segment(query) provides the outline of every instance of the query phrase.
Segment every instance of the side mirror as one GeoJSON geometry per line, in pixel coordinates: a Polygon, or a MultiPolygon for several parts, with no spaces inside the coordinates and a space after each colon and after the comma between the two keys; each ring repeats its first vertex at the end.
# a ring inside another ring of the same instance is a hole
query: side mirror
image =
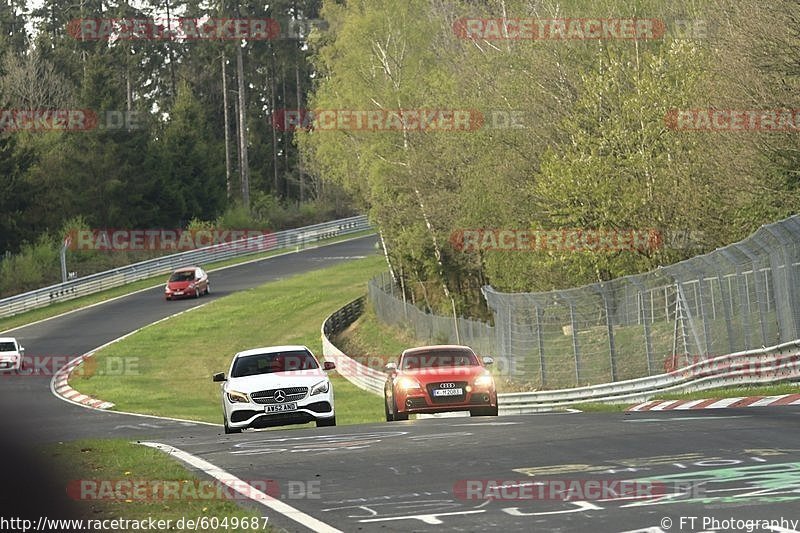
{"type": "Polygon", "coordinates": [[[25,348],[23,346],[19,346],[18,349],[18,350],[20,353],[24,353],[25,352],[25,348]]]}
{"type": "Polygon", "coordinates": [[[494,359],[492,357],[488,356],[484,356],[482,359],[484,365],[488,366],[493,364],[494,363],[494,359]]]}
{"type": "Polygon", "coordinates": [[[397,364],[393,362],[391,362],[386,364],[384,368],[385,372],[390,373],[396,372],[397,370],[397,364]]]}
{"type": "Polygon", "coordinates": [[[334,362],[330,361],[325,361],[323,364],[323,369],[327,371],[330,370],[334,370],[336,367],[334,362]]]}
{"type": "Polygon", "coordinates": [[[212,381],[215,382],[223,382],[227,381],[225,374],[221,372],[222,373],[215,373],[212,377],[212,381]]]}

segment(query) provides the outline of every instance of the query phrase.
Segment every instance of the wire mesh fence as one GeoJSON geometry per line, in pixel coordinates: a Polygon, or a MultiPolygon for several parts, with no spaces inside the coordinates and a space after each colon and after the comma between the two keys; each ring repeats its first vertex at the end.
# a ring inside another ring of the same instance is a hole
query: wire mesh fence
{"type": "Polygon", "coordinates": [[[482,291],[494,316],[494,326],[467,319],[429,315],[403,300],[386,275],[370,283],[370,300],[382,322],[409,327],[419,340],[466,343],[501,360],[513,380],[532,390],[583,386],[653,375],[716,356],[800,339],[800,271],[800,216],[795,216],[763,227],[745,240],[654,271],[572,289],[538,293],[501,293],[487,285],[482,291]]]}

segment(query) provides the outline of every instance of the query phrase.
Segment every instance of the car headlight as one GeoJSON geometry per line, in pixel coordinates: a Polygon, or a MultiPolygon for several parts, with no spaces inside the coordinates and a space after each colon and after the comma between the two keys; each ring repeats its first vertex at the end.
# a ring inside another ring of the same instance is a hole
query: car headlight
{"type": "Polygon", "coordinates": [[[226,393],[228,398],[231,403],[249,403],[249,399],[247,394],[237,391],[231,390],[226,393]]]}
{"type": "Polygon", "coordinates": [[[419,382],[412,378],[405,376],[403,376],[398,379],[396,383],[399,389],[407,391],[417,389],[421,389],[419,382]]]}
{"type": "Polygon", "coordinates": [[[315,385],[311,388],[310,395],[311,396],[319,394],[326,393],[329,391],[330,385],[329,381],[325,380],[315,385]]]}
{"type": "Polygon", "coordinates": [[[475,379],[473,383],[475,387],[489,387],[493,385],[493,379],[490,373],[486,373],[479,376],[475,379]]]}

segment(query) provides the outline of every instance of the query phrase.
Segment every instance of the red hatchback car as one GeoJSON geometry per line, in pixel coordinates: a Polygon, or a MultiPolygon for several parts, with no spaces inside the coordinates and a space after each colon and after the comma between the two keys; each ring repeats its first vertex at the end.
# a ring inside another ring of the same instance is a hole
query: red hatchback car
{"type": "Polygon", "coordinates": [[[165,287],[165,300],[171,300],[176,298],[191,297],[198,298],[202,295],[210,293],[210,284],[207,273],[200,267],[191,266],[177,269],[170,276],[165,287]]]}
{"type": "Polygon", "coordinates": [[[494,363],[491,357],[480,358],[468,346],[448,345],[439,345],[408,349],[403,352],[398,363],[390,363],[385,367],[389,375],[384,388],[386,421],[407,420],[410,414],[423,413],[436,413],[452,411],[469,411],[472,416],[496,416],[498,412],[497,394],[493,377],[485,366],[494,363]]]}

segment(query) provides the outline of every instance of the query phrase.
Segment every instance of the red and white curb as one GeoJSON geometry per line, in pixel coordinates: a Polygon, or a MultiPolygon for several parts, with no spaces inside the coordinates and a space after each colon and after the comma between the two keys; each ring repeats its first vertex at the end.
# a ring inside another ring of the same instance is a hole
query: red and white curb
{"type": "Polygon", "coordinates": [[[70,403],[94,409],[99,409],[104,410],[113,407],[115,404],[93,398],[87,395],[82,394],[69,386],[68,381],[69,376],[73,369],[100,350],[110,345],[118,342],[146,328],[186,313],[205,307],[210,301],[196,306],[173,314],[153,322],[106,343],[70,361],[56,372],[51,381],[51,391],[57,397],[70,403]]]}
{"type": "Polygon", "coordinates": [[[800,394],[790,394],[775,396],[755,396],[718,399],[680,400],[661,400],[644,402],[630,407],[625,411],[631,412],[710,409],[756,407],[794,405],[800,405],[800,394]]]}
{"type": "Polygon", "coordinates": [[[68,383],[68,379],[71,372],[87,358],[92,356],[94,353],[88,353],[74,359],[58,370],[53,379],[52,384],[53,392],[57,395],[70,402],[97,409],[108,409],[114,406],[113,403],[100,400],[81,393],[72,388],[68,383]]]}

